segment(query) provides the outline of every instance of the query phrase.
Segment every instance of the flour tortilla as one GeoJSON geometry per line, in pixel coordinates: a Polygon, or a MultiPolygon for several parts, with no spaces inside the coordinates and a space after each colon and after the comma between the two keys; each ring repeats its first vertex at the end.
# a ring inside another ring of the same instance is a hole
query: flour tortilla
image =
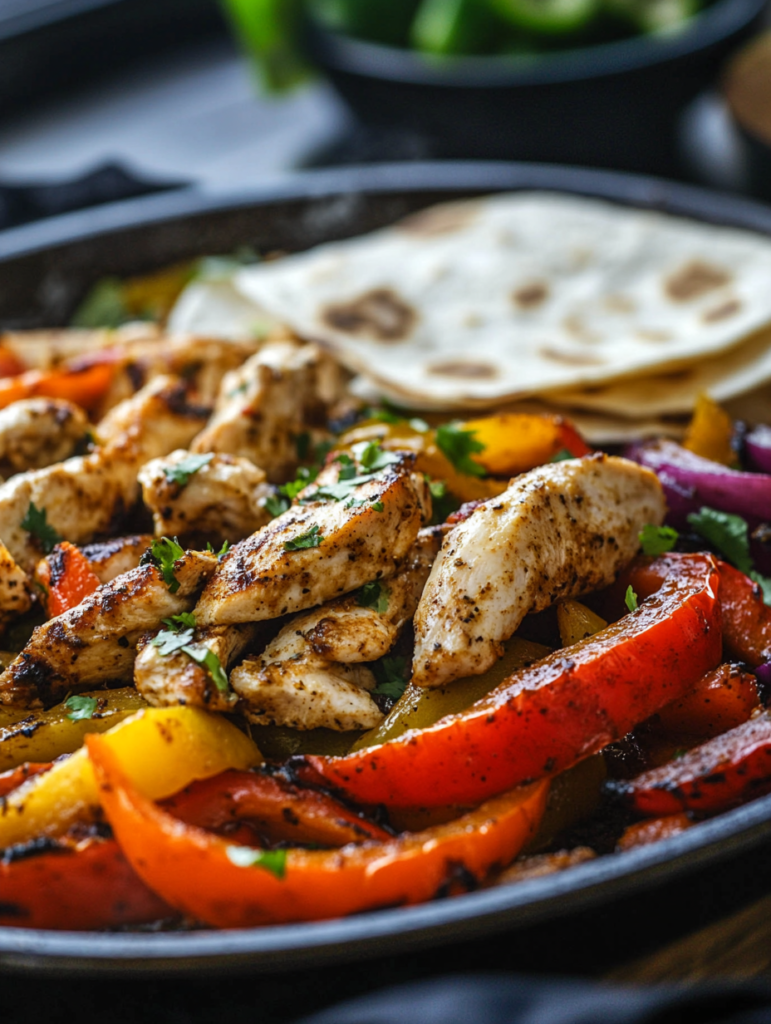
{"type": "Polygon", "coordinates": [[[691,411],[698,396],[704,392],[720,402],[729,401],[771,381],[771,329],[765,328],[723,354],[656,377],[638,377],[596,386],[553,392],[547,397],[555,404],[626,418],[650,417],[683,414],[691,411]]]}
{"type": "Polygon", "coordinates": [[[515,193],[437,207],[377,233],[238,271],[233,284],[242,297],[307,339],[322,342],[352,371],[364,374],[389,397],[411,407],[457,410],[491,407],[516,398],[607,383],[634,374],[660,376],[727,351],[771,322],[771,242],[755,234],[593,200],[548,193],[515,193]]]}

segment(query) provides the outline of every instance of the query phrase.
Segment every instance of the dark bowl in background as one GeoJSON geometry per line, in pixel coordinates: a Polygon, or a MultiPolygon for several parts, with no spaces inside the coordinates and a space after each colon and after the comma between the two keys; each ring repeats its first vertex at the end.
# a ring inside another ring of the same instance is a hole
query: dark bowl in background
{"type": "Polygon", "coordinates": [[[431,156],[547,161],[676,175],[678,171],[677,124],[682,111],[699,92],[714,82],[727,55],[761,26],[768,0],[718,0],[694,18],[686,29],[671,37],[639,37],[585,48],[534,56],[476,56],[429,59],[411,51],[358,40],[330,30],[311,17],[305,24],[305,46],[309,57],[365,125],[410,132],[425,139],[431,156]]]}
{"type": "Polygon", "coordinates": [[[727,108],[742,141],[747,188],[750,193],[761,198],[771,199],[771,30],[757,37],[733,57],[728,65],[723,76],[722,86],[727,108]]]}

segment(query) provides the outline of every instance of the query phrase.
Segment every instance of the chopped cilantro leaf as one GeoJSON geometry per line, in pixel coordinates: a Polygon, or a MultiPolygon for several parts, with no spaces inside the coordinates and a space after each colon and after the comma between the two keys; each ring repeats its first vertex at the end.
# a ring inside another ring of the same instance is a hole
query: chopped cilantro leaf
{"type": "Polygon", "coordinates": [[[626,606],[629,612],[633,612],[637,610],[638,606],[638,597],[631,585],[629,585],[625,595],[625,600],[626,606]]]}
{"type": "Polygon", "coordinates": [[[307,485],[315,480],[318,474],[318,470],[314,468],[299,467],[296,479],[279,487],[279,492],[289,498],[292,502],[297,496],[307,485]]]}
{"type": "Polygon", "coordinates": [[[393,657],[385,657],[372,667],[378,684],[373,693],[388,697],[395,701],[401,697],[407,687],[407,667],[406,658],[397,656],[393,657]]]}
{"type": "Polygon", "coordinates": [[[163,630],[156,635],[151,642],[153,646],[157,647],[161,656],[168,656],[179,650],[181,650],[193,640],[194,631],[192,627],[182,630],[173,626],[171,629],[163,630]]]}
{"type": "Polygon", "coordinates": [[[226,851],[227,858],[236,866],[245,868],[256,867],[266,870],[279,879],[283,879],[286,873],[287,851],[282,849],[274,850],[260,850],[242,846],[227,846],[226,851]]]}
{"type": "Polygon", "coordinates": [[[678,531],[671,527],[665,526],[657,526],[647,523],[639,533],[639,540],[644,555],[654,557],[672,551],[679,537],[678,531]]]}
{"type": "Polygon", "coordinates": [[[368,411],[368,417],[365,412],[365,418],[370,418],[377,421],[393,425],[398,424],[404,419],[388,409],[382,408],[373,408],[368,411]]]}
{"type": "Polygon", "coordinates": [[[400,461],[400,456],[382,449],[380,441],[375,440],[368,442],[361,442],[351,447],[354,452],[361,466],[372,473],[379,472],[387,467],[400,461]]]}
{"type": "Polygon", "coordinates": [[[345,481],[350,480],[357,476],[356,466],[354,461],[347,453],[341,453],[335,457],[335,460],[341,467],[338,477],[338,481],[345,481]]]}
{"type": "Polygon", "coordinates": [[[376,512],[380,513],[384,511],[384,506],[383,502],[379,501],[374,501],[376,502],[372,502],[372,509],[376,512]]]}
{"type": "Polygon", "coordinates": [[[264,505],[269,514],[274,518],[280,516],[290,508],[291,502],[286,496],[276,493],[268,496],[265,500],[264,505]]]}
{"type": "Polygon", "coordinates": [[[37,539],[40,548],[45,554],[49,554],[62,539],[61,535],[47,522],[47,513],[45,508],[38,509],[32,501],[30,503],[25,516],[21,523],[21,527],[37,539]]]}
{"type": "Polygon", "coordinates": [[[191,612],[184,612],[162,620],[164,624],[170,629],[174,631],[179,631],[182,627],[189,628],[195,628],[196,624],[195,615],[191,612]]]}
{"type": "Polygon", "coordinates": [[[218,552],[215,552],[214,548],[210,542],[207,542],[206,550],[210,553],[216,553],[218,560],[221,560],[230,549],[231,546],[229,541],[225,540],[222,546],[218,552]]]}
{"type": "Polygon", "coordinates": [[[433,481],[429,479],[428,482],[430,493],[433,498],[444,498],[447,492],[447,486],[445,481],[433,481]]]}
{"type": "Polygon", "coordinates": [[[98,705],[97,698],[79,695],[75,695],[68,698],[65,702],[65,706],[71,710],[71,713],[67,715],[67,718],[72,721],[88,720],[92,719],[98,705]]]}
{"type": "Polygon", "coordinates": [[[549,461],[551,464],[574,459],[575,457],[567,448],[563,448],[552,455],[549,461]]]}
{"type": "Polygon", "coordinates": [[[294,539],[285,542],[283,546],[285,551],[291,551],[314,548],[320,546],[324,539],[320,533],[319,526],[315,525],[307,532],[300,535],[294,539]]]}
{"type": "Polygon", "coordinates": [[[452,423],[439,426],[436,431],[436,444],[457,471],[466,475],[481,477],[486,473],[484,467],[470,458],[472,454],[484,452],[485,448],[484,444],[476,440],[475,431],[463,429],[462,424],[452,423]]]}
{"type": "Polygon", "coordinates": [[[361,607],[368,607],[374,609],[378,614],[382,614],[387,611],[389,602],[389,590],[378,581],[373,581],[364,585],[359,592],[357,598],[357,604],[361,607]]]}
{"type": "Polygon", "coordinates": [[[748,523],[741,516],[723,512],[707,507],[702,507],[698,513],[691,513],[688,517],[688,522],[696,532],[716,548],[743,573],[749,574],[754,566],[749,551],[748,523]]]}
{"type": "Polygon", "coordinates": [[[184,488],[189,482],[190,478],[213,459],[213,453],[206,454],[190,454],[176,464],[164,467],[163,471],[166,478],[170,483],[174,483],[184,488]]]}
{"type": "Polygon", "coordinates": [[[226,693],[229,689],[229,683],[228,678],[216,653],[204,645],[192,645],[188,643],[180,649],[198,664],[205,668],[220,692],[226,693]]]}
{"type": "Polygon", "coordinates": [[[180,585],[174,574],[174,566],[177,560],[184,556],[184,550],[175,538],[174,540],[165,537],[152,542],[151,551],[153,560],[160,570],[163,579],[171,594],[176,593],[180,585]]]}

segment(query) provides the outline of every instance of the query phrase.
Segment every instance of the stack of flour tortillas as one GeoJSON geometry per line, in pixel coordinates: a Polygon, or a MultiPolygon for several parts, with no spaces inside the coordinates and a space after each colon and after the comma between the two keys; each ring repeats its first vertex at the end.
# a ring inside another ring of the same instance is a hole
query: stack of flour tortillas
{"type": "Polygon", "coordinates": [[[193,285],[182,297],[170,321],[173,329],[242,335],[271,320],[290,327],[300,337],[322,343],[360,379],[362,392],[380,395],[405,408],[456,413],[504,407],[553,407],[573,415],[597,441],[661,431],[676,432],[702,391],[724,402],[756,391],[771,380],[771,240],[751,233],[582,198],[546,193],[515,193],[438,206],[376,233],[243,269],[228,282],[193,285]]]}

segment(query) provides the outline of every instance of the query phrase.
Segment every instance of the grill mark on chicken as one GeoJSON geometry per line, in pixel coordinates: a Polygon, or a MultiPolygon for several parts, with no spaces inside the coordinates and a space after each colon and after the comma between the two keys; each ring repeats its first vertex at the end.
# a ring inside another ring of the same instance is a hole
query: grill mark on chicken
{"type": "Polygon", "coordinates": [[[399,461],[385,468],[373,478],[354,487],[344,501],[312,501],[313,495],[321,488],[336,482],[341,468],[332,462],[306,490],[301,492],[295,505],[249,538],[237,544],[226,556],[204,592],[195,613],[199,625],[209,625],[263,620],[306,609],[351,591],[369,581],[393,574],[399,560],[409,553],[423,521],[430,518],[430,497],[423,476],[413,472],[414,454],[400,453],[399,461]],[[315,528],[323,539],[317,547],[289,550],[284,546],[308,535],[315,528]],[[363,504],[353,506],[350,499],[363,504]]]}
{"type": "Polygon", "coordinates": [[[174,572],[180,588],[172,595],[158,568],[151,565],[141,566],[104,585],[74,608],[36,628],[27,646],[0,676],[0,703],[24,707],[46,706],[61,700],[68,691],[78,692],[100,683],[130,678],[138,639],[144,631],[158,627],[163,619],[191,609],[197,595],[217,564],[215,555],[204,552],[188,552],[175,563],[174,572]]]}
{"type": "Polygon", "coordinates": [[[646,523],[661,524],[665,511],[663,492],[654,474],[624,459],[599,455],[543,466],[514,480],[508,490],[494,500],[480,506],[448,535],[424,591],[415,618],[416,640],[412,681],[421,686],[439,686],[461,677],[485,672],[501,654],[503,641],[512,635],[526,614],[543,610],[560,598],[572,597],[607,585],[639,549],[639,532],[646,523]]]}

